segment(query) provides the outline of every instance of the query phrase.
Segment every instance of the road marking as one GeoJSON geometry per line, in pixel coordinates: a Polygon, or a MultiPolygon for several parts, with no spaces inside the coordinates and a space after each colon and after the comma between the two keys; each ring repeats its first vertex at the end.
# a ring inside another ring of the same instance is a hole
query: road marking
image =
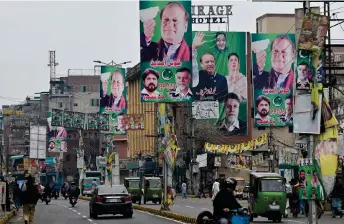
{"type": "Polygon", "coordinates": [[[94,221],[90,219],[86,219],[90,222],[92,222],[94,221]]]}
{"type": "Polygon", "coordinates": [[[71,208],[67,208],[71,210],[73,209],[71,208]]]}
{"type": "Polygon", "coordinates": [[[73,209],[74,210],[72,211],[77,213],[77,211],[73,209]]]}
{"type": "Polygon", "coordinates": [[[81,213],[76,213],[79,215],[81,215],[81,213]]]}
{"type": "Polygon", "coordinates": [[[87,217],[83,215],[82,217],[86,219],[87,217]]]}
{"type": "Polygon", "coordinates": [[[194,208],[194,207],[186,205],[185,207],[190,208],[194,208]]]}
{"type": "Polygon", "coordinates": [[[304,224],[306,222],[297,221],[293,220],[289,220],[283,219],[283,221],[291,222],[296,223],[304,224]]]}
{"type": "Polygon", "coordinates": [[[153,213],[146,212],[139,210],[134,210],[137,212],[143,213],[148,215],[161,218],[167,220],[182,224],[186,224],[186,223],[179,221],[175,220],[165,217],[157,215],[151,214],[153,213]]]}

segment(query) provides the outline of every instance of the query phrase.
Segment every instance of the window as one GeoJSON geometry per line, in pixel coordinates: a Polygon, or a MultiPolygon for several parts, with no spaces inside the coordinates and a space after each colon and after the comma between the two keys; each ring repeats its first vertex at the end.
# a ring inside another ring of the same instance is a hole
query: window
{"type": "Polygon", "coordinates": [[[76,103],[74,103],[73,106],[77,107],[79,105],[76,103]]]}
{"type": "Polygon", "coordinates": [[[58,105],[59,108],[62,108],[63,107],[63,103],[61,102],[59,102],[58,105]]]}
{"type": "Polygon", "coordinates": [[[281,192],[285,191],[285,188],[284,181],[280,179],[263,179],[260,181],[260,185],[259,187],[261,192],[281,192]]]}
{"type": "Polygon", "coordinates": [[[90,102],[91,100],[90,105],[93,106],[99,107],[99,99],[91,99],[90,102]]]}
{"type": "Polygon", "coordinates": [[[86,92],[86,86],[81,86],[80,92],[86,92]]]}

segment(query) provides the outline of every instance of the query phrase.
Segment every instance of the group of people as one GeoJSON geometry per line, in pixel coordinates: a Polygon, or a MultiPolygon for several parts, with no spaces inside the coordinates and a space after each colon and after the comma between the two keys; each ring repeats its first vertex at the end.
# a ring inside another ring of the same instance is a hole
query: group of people
{"type": "MultiPolygon", "coordinates": [[[[15,182],[13,188],[13,201],[14,205],[18,210],[22,205],[23,209],[24,223],[29,224],[34,223],[34,218],[35,208],[39,199],[45,200],[48,196],[51,198],[56,185],[55,181],[50,181],[45,185],[38,183],[36,184],[34,179],[31,175],[27,175],[24,182],[20,187],[19,183],[15,182]]],[[[68,191],[70,199],[70,201],[72,197],[79,198],[80,190],[73,181],[70,186],[66,181],[62,186],[61,192],[68,191]]]]}

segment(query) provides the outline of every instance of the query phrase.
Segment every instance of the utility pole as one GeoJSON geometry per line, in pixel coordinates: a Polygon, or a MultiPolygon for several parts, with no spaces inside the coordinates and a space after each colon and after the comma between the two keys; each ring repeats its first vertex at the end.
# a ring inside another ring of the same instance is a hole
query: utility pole
{"type": "MultiPolygon", "coordinates": [[[[308,200],[309,212],[308,219],[308,223],[312,224],[316,224],[318,223],[317,214],[317,209],[315,200],[308,200]]],[[[313,160],[314,148],[314,135],[310,134],[312,135],[309,135],[308,154],[309,158],[313,160]]],[[[305,14],[309,13],[310,11],[310,2],[311,1],[307,0],[304,3],[304,10],[305,14]]],[[[320,111],[317,112],[320,113],[320,111]]]]}
{"type": "Polygon", "coordinates": [[[154,124],[155,124],[154,131],[155,140],[154,144],[154,148],[156,160],[156,170],[155,172],[157,177],[159,177],[159,135],[160,137],[159,130],[159,124],[158,126],[159,120],[158,114],[159,110],[159,105],[158,103],[154,103],[154,117],[155,115],[154,124]]]}

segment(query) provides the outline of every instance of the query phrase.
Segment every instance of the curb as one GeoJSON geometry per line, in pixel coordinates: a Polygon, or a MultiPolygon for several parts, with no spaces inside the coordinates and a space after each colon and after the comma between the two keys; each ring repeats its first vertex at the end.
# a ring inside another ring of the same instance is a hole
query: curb
{"type": "Polygon", "coordinates": [[[8,221],[16,215],[16,211],[14,210],[13,210],[5,216],[0,220],[0,224],[4,224],[8,223],[8,221]]]}
{"type": "MultiPolygon", "coordinates": [[[[133,209],[134,209],[150,213],[160,216],[165,217],[179,221],[192,224],[196,223],[196,218],[180,214],[168,211],[155,209],[153,208],[141,206],[134,204],[133,205],[133,209]]],[[[84,196],[80,196],[79,199],[84,200],[89,200],[89,198],[84,196]]]]}

